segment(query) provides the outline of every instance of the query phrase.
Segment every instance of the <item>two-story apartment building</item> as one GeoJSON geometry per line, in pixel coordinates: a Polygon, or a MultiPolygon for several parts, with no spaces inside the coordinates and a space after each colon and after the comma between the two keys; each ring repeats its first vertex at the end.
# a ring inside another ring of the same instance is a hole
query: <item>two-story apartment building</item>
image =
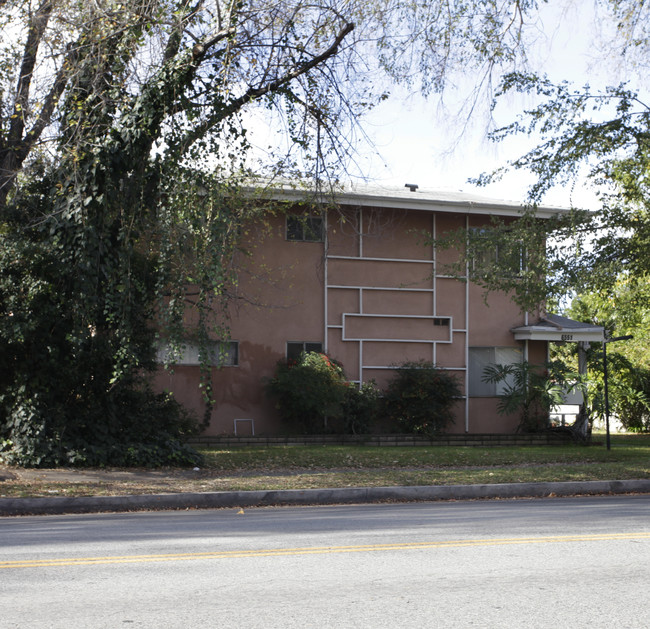
{"type": "MultiPolygon", "coordinates": [[[[311,350],[324,351],[342,363],[349,378],[356,382],[375,380],[380,387],[393,375],[396,366],[406,361],[427,360],[456,376],[465,395],[458,401],[451,433],[507,433],[516,431],[519,419],[497,414],[497,385],[482,382],[483,368],[490,363],[506,363],[524,360],[541,363],[546,360],[549,340],[598,340],[603,332],[556,317],[533,321],[504,294],[491,294],[487,303],[479,286],[444,273],[446,264],[458,254],[452,250],[437,251],[431,241],[449,230],[479,228],[489,225],[491,215],[516,218],[522,210],[520,204],[496,201],[464,193],[434,192],[408,186],[402,189],[364,187],[344,190],[320,206],[302,190],[274,190],[276,198],[287,203],[288,212],[269,215],[263,227],[247,229],[249,256],[240,273],[239,292],[244,297],[231,304],[229,350],[221,355],[222,368],[214,368],[212,376],[215,404],[207,434],[272,434],[283,430],[272,401],[265,395],[264,380],[272,377],[277,360],[311,350]],[[311,210],[305,215],[304,200],[309,199],[311,210]]],[[[196,352],[190,346],[172,374],[160,373],[157,384],[171,390],[181,402],[202,413],[196,352]]],[[[538,214],[542,219],[562,210],[540,207],[538,214]]]]}

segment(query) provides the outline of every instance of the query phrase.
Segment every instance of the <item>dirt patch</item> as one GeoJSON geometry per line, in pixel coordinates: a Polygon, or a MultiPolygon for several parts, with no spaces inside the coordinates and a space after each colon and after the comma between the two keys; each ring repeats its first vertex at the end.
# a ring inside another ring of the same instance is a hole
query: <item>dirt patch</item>
{"type": "Polygon", "coordinates": [[[15,480],[17,477],[15,473],[5,468],[0,467],[0,482],[5,481],[11,480],[15,480]]]}

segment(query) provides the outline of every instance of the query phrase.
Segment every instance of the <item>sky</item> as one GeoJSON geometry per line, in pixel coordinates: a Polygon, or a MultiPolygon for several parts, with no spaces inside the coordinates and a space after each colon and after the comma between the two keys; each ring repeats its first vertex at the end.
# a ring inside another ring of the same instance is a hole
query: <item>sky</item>
{"type": "MultiPolygon", "coordinates": [[[[477,116],[461,137],[457,126],[452,125],[434,101],[427,102],[417,96],[406,100],[392,98],[379,105],[364,122],[364,128],[375,148],[363,151],[360,161],[362,169],[372,183],[402,187],[407,183],[417,184],[422,188],[471,192],[505,200],[523,201],[533,178],[520,171],[512,173],[499,182],[480,188],[468,183],[468,179],[502,166],[534,146],[534,141],[527,138],[513,138],[498,146],[486,139],[487,121],[484,113],[477,116]]],[[[596,63],[594,39],[598,39],[602,26],[598,23],[591,0],[574,0],[560,13],[557,6],[565,4],[552,1],[543,14],[539,37],[531,55],[531,61],[552,78],[575,82],[577,86],[611,82],[615,73],[612,69],[596,63]]],[[[595,201],[595,193],[581,181],[571,189],[559,187],[548,192],[543,201],[545,205],[590,207],[595,201]]],[[[527,103],[514,100],[501,106],[497,125],[511,122],[527,103]]],[[[447,94],[447,108],[453,111],[454,94],[447,94]]]]}
{"type": "MultiPolygon", "coordinates": [[[[451,122],[454,115],[477,79],[469,75],[452,77],[458,89],[445,91],[443,108],[435,95],[428,101],[417,95],[406,96],[398,91],[379,104],[360,121],[368,142],[359,142],[356,163],[347,173],[350,182],[402,188],[406,184],[415,184],[424,189],[447,191],[463,191],[501,200],[525,203],[529,187],[534,183],[533,176],[523,171],[513,171],[486,187],[478,187],[467,180],[492,171],[523,155],[538,143],[539,138],[511,137],[497,144],[487,139],[489,108],[487,103],[475,110],[470,122],[461,134],[461,124],[451,122]]],[[[615,24],[598,16],[592,0],[551,0],[540,4],[540,17],[533,29],[535,41],[526,46],[532,69],[556,82],[567,80],[579,88],[588,83],[593,89],[617,84],[629,74],[609,62],[599,46],[615,31],[615,24]]],[[[569,187],[557,187],[548,191],[541,203],[548,206],[597,209],[596,191],[582,179],[569,187]]],[[[521,111],[535,104],[522,97],[501,99],[491,124],[497,127],[512,123],[521,111]]],[[[278,137],[261,117],[253,126],[261,154],[267,154],[261,147],[275,145],[278,137]]],[[[631,85],[643,85],[643,80],[631,85]]]]}

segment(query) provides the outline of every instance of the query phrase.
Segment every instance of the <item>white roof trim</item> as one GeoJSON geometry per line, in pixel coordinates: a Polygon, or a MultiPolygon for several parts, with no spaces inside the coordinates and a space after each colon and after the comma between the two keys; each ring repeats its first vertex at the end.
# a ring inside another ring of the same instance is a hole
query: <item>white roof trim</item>
{"type": "Polygon", "coordinates": [[[512,329],[515,340],[537,340],[555,342],[604,342],[604,327],[579,322],[560,316],[549,314],[534,325],[522,326],[512,329]]]}
{"type": "MultiPolygon", "coordinates": [[[[402,189],[377,186],[367,186],[355,185],[345,187],[335,188],[319,194],[324,203],[331,201],[343,205],[415,210],[433,212],[449,212],[472,215],[520,216],[527,206],[520,202],[500,200],[464,192],[421,189],[412,192],[407,188],[402,189]]],[[[315,194],[313,190],[285,184],[272,185],[259,189],[260,197],[291,201],[304,201],[315,194]]],[[[537,206],[536,215],[541,218],[548,218],[555,215],[568,212],[567,208],[544,206],[537,206]]]]}
{"type": "Polygon", "coordinates": [[[598,332],[591,330],[572,329],[566,331],[556,330],[552,330],[548,328],[535,326],[528,326],[512,330],[515,340],[536,340],[554,342],[602,342],[604,339],[604,332],[598,332]]]}

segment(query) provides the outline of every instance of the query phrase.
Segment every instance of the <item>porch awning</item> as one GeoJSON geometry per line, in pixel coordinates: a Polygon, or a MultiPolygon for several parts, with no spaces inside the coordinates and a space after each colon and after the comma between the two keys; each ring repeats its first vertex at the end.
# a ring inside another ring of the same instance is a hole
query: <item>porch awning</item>
{"type": "Polygon", "coordinates": [[[555,342],[602,342],[604,338],[604,327],[580,322],[558,315],[548,314],[539,320],[536,324],[517,327],[512,329],[515,340],[537,340],[555,342]]]}

